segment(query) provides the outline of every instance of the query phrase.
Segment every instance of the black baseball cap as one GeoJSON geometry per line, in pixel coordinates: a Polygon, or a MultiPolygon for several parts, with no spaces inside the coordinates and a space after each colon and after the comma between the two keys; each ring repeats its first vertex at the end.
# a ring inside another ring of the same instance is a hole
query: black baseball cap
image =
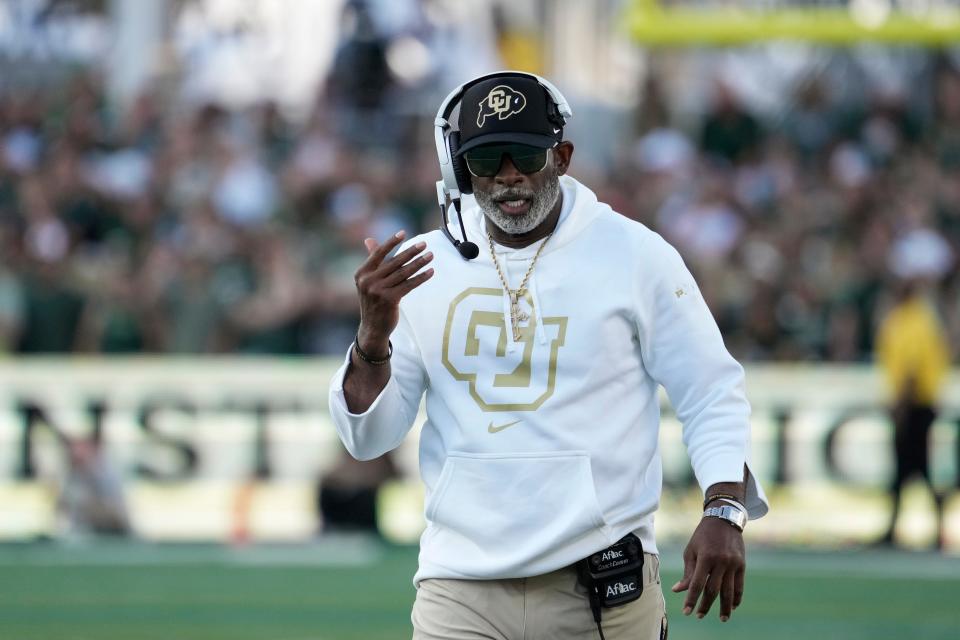
{"type": "Polygon", "coordinates": [[[488,79],[471,86],[465,91],[461,100],[459,117],[460,145],[456,155],[460,155],[477,146],[498,143],[520,143],[542,148],[550,148],[562,139],[562,121],[556,110],[556,106],[545,89],[533,78],[518,76],[509,76],[488,79]]]}

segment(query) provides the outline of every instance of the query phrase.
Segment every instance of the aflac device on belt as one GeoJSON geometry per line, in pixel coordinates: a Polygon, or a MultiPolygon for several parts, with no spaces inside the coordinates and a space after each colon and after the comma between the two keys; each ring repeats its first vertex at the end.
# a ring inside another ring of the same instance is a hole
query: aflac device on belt
{"type": "Polygon", "coordinates": [[[594,554],[580,561],[577,566],[579,582],[587,588],[592,612],[602,639],[603,635],[601,625],[601,607],[608,608],[624,605],[640,598],[643,588],[643,566],[644,562],[642,544],[632,532],[613,545],[594,554]]]}

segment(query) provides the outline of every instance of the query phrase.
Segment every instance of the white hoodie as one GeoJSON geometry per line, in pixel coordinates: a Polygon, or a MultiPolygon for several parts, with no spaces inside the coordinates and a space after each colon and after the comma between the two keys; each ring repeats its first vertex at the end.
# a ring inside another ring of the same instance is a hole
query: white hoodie
{"type": "MultiPolygon", "coordinates": [[[[331,383],[329,403],[334,423],[347,450],[358,459],[372,459],[398,446],[413,424],[425,390],[427,419],[420,436],[420,470],[426,489],[426,522],[415,583],[428,578],[495,579],[533,576],[567,566],[635,531],[647,552],[656,553],[653,522],[661,491],[662,470],[658,444],[659,421],[658,384],[663,384],[683,426],[683,436],[698,482],[704,490],[716,482],[741,482],[749,448],[749,405],[744,394],[743,368],[727,353],[716,325],[692,277],[677,252],[656,233],[616,213],[578,181],[564,175],[561,179],[563,203],[559,222],[534,268],[521,309],[531,317],[521,324],[522,340],[514,343],[507,299],[490,255],[482,213],[471,197],[462,201],[469,238],[480,246],[480,257],[465,262],[439,230],[408,240],[406,245],[423,240],[434,253],[435,276],[401,300],[399,326],[393,334],[392,376],[384,390],[364,414],[349,413],[342,386],[350,355],[331,383]]],[[[518,288],[539,242],[519,250],[493,245],[511,288],[518,288]]],[[[751,474],[745,502],[752,519],[767,512],[766,498],[751,474]]]]}

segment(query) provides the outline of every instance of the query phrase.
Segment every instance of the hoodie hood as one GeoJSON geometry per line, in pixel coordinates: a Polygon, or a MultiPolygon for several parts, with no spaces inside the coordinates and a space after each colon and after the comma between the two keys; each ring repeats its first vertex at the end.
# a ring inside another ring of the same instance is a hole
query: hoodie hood
{"type": "MultiPolygon", "coordinates": [[[[561,211],[557,226],[542,250],[541,257],[558,251],[580,235],[582,231],[604,214],[613,213],[609,206],[598,202],[596,195],[585,186],[570,176],[560,176],[561,198],[561,211]]],[[[474,263],[494,269],[493,260],[490,254],[485,215],[473,196],[463,196],[461,203],[464,223],[469,239],[478,245],[480,252],[474,263]]],[[[541,240],[522,248],[511,248],[494,243],[493,247],[499,265],[510,287],[519,287],[528,266],[545,240],[541,240]]],[[[539,296],[538,275],[534,269],[527,283],[526,290],[532,298],[534,311],[532,319],[536,340],[544,345],[547,340],[541,317],[546,313],[539,296]]],[[[517,349],[517,342],[514,338],[509,296],[505,290],[503,296],[503,315],[511,324],[507,337],[507,348],[511,353],[517,349]]],[[[449,227],[455,238],[459,236],[459,226],[455,219],[451,219],[449,227]]]]}
{"type": "MultiPolygon", "coordinates": [[[[560,220],[543,253],[548,254],[556,251],[578,236],[580,232],[602,215],[611,211],[609,206],[598,202],[596,195],[587,187],[570,176],[559,176],[562,202],[560,220]]],[[[492,263],[487,246],[486,218],[472,195],[464,195],[461,202],[463,218],[469,239],[480,247],[480,254],[476,260],[492,263]]],[[[497,255],[506,254],[508,259],[519,259],[526,260],[536,252],[540,242],[536,242],[526,247],[515,249],[494,244],[497,255]]],[[[455,215],[451,215],[448,227],[453,235],[458,238],[461,234],[455,215]]]]}

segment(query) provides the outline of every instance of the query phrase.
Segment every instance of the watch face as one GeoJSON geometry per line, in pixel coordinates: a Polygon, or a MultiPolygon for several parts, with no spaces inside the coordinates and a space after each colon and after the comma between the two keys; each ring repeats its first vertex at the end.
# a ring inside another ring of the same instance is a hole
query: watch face
{"type": "Polygon", "coordinates": [[[731,506],[723,508],[725,512],[723,517],[740,528],[741,529],[743,528],[745,521],[745,514],[741,511],[731,506]]]}
{"type": "Polygon", "coordinates": [[[721,507],[710,507],[704,511],[704,516],[717,517],[726,521],[737,528],[742,531],[746,522],[746,514],[741,510],[731,506],[726,505],[721,507]]]}

